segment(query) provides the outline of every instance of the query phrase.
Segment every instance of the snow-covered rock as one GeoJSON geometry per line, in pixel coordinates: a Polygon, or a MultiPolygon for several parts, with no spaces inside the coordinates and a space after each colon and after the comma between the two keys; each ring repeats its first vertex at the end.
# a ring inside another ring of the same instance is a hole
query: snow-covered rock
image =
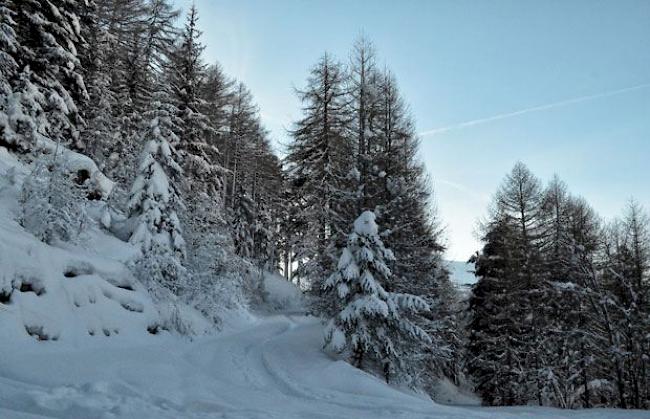
{"type": "Polygon", "coordinates": [[[89,190],[93,192],[95,198],[106,198],[111,192],[115,183],[105,176],[98,168],[94,161],[89,157],[58,145],[49,139],[43,137],[39,139],[38,146],[39,151],[44,153],[54,155],[56,152],[56,158],[61,159],[64,163],[71,176],[74,176],[79,183],[85,185],[89,190]]]}

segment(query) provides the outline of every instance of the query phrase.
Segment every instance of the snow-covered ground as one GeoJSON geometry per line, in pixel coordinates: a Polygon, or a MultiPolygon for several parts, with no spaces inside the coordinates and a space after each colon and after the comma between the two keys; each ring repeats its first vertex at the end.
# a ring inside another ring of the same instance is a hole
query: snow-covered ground
{"type": "Polygon", "coordinates": [[[0,343],[0,417],[9,419],[46,418],[82,419],[103,418],[271,418],[285,419],[300,418],[511,418],[532,417],[555,418],[649,418],[648,412],[607,410],[568,411],[522,407],[502,409],[437,405],[425,398],[389,387],[381,381],[339,360],[332,359],[321,351],[321,325],[317,320],[302,316],[276,315],[259,318],[241,329],[191,341],[168,335],[152,336],[147,342],[104,338],[80,346],[63,342],[0,343]]]}

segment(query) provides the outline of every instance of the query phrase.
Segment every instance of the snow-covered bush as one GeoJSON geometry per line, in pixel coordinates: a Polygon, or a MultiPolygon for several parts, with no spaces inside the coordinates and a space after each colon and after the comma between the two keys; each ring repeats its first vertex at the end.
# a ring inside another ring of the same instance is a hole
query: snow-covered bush
{"type": "Polygon", "coordinates": [[[50,244],[57,240],[72,241],[84,230],[88,222],[85,208],[86,192],[83,187],[78,185],[70,176],[66,161],[62,159],[51,160],[44,156],[35,161],[33,170],[23,183],[20,200],[22,209],[20,222],[23,227],[44,242],[50,244]]]}
{"type": "Polygon", "coordinates": [[[148,249],[135,263],[135,269],[136,275],[151,290],[155,289],[152,283],[160,285],[178,295],[182,284],[186,283],[187,271],[168,249],[162,244],[154,241],[148,249]]]}
{"type": "Polygon", "coordinates": [[[177,284],[186,277],[186,272],[183,267],[165,260],[156,253],[152,253],[143,257],[136,262],[134,270],[136,277],[140,278],[140,282],[144,285],[153,301],[159,317],[158,323],[150,326],[150,333],[157,334],[161,329],[187,336],[198,335],[206,333],[210,330],[211,326],[207,320],[198,312],[190,308],[185,302],[183,296],[178,295],[177,284]]]}
{"type": "Polygon", "coordinates": [[[374,212],[364,211],[354,223],[354,230],[348,237],[347,246],[342,252],[336,270],[327,280],[324,286],[342,309],[327,325],[325,331],[325,343],[327,348],[349,355],[355,366],[361,368],[374,369],[381,368],[387,381],[397,373],[404,371],[400,354],[400,343],[405,340],[417,340],[424,344],[431,344],[431,339],[426,332],[411,321],[407,315],[429,310],[428,304],[422,299],[412,295],[387,292],[382,284],[387,284],[391,277],[391,272],[385,262],[395,260],[391,250],[385,248],[379,236],[374,212]]]}
{"type": "Polygon", "coordinates": [[[248,309],[250,298],[247,292],[248,277],[247,272],[252,265],[233,253],[232,239],[218,230],[214,230],[211,235],[205,234],[191,236],[195,241],[198,237],[202,246],[194,246],[188,258],[188,271],[190,278],[184,293],[187,302],[201,312],[216,324],[220,323],[222,314],[228,310],[240,311],[248,309]]]}

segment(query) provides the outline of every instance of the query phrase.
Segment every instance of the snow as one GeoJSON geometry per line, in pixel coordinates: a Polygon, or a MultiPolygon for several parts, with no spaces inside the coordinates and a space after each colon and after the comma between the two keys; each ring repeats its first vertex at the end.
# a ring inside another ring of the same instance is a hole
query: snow
{"type": "Polygon", "coordinates": [[[264,272],[264,302],[269,310],[287,312],[299,312],[303,310],[304,304],[303,295],[296,286],[279,275],[267,272],[264,272]]]}
{"type": "Polygon", "coordinates": [[[107,178],[98,168],[94,161],[90,158],[82,154],[70,150],[57,144],[49,139],[43,137],[39,139],[38,147],[44,152],[51,154],[57,153],[56,158],[64,161],[67,170],[78,173],[85,172],[89,178],[86,182],[89,189],[94,191],[104,198],[108,196],[114,187],[114,182],[107,178]]]}
{"type": "Polygon", "coordinates": [[[446,378],[444,379],[440,379],[434,389],[435,396],[435,400],[439,403],[447,405],[476,406],[480,406],[481,402],[480,398],[474,394],[468,389],[461,389],[446,378]]]}
{"type": "Polygon", "coordinates": [[[121,341],[108,339],[97,345],[71,345],[63,341],[51,343],[0,341],[0,415],[6,419],[40,418],[90,419],[97,418],[175,418],[255,418],[282,419],[315,418],[406,418],[413,419],[436,418],[450,419],[485,418],[576,418],[627,419],[648,417],[648,412],[609,410],[568,411],[536,407],[493,408],[446,406],[433,403],[424,396],[387,386],[383,381],[323,353],[321,349],[321,324],[317,319],[301,316],[277,315],[256,319],[237,331],[187,341],[171,335],[155,337],[148,342],[121,341]]]}
{"type": "Polygon", "coordinates": [[[377,216],[371,211],[365,211],[354,221],[354,232],[358,234],[356,235],[374,236],[378,234],[378,227],[375,221],[377,216]]]}

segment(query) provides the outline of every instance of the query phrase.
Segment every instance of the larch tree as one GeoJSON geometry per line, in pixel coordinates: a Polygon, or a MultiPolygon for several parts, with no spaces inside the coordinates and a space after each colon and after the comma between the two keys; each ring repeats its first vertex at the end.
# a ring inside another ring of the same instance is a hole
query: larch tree
{"type": "Polygon", "coordinates": [[[285,164],[291,189],[298,209],[295,222],[300,228],[300,243],[295,243],[296,259],[300,265],[295,275],[313,281],[312,290],[319,293],[322,277],[334,267],[335,255],[334,248],[342,243],[345,231],[352,219],[350,204],[354,199],[353,191],[349,189],[351,174],[352,155],[349,139],[348,97],[345,87],[345,75],[341,65],[325,54],[311,70],[306,88],[297,92],[302,103],[303,117],[295,125],[291,133],[294,141],[289,145],[285,164]]]}
{"type": "Polygon", "coordinates": [[[370,179],[369,175],[372,169],[368,154],[371,146],[369,139],[372,133],[371,120],[373,116],[373,109],[376,99],[375,84],[372,80],[377,78],[375,50],[370,40],[362,35],[354,43],[350,58],[349,74],[347,78],[348,88],[352,99],[351,104],[353,117],[351,122],[352,126],[354,142],[356,146],[355,155],[357,159],[356,166],[359,173],[358,180],[358,189],[357,204],[358,210],[371,209],[368,200],[370,179]]]}

